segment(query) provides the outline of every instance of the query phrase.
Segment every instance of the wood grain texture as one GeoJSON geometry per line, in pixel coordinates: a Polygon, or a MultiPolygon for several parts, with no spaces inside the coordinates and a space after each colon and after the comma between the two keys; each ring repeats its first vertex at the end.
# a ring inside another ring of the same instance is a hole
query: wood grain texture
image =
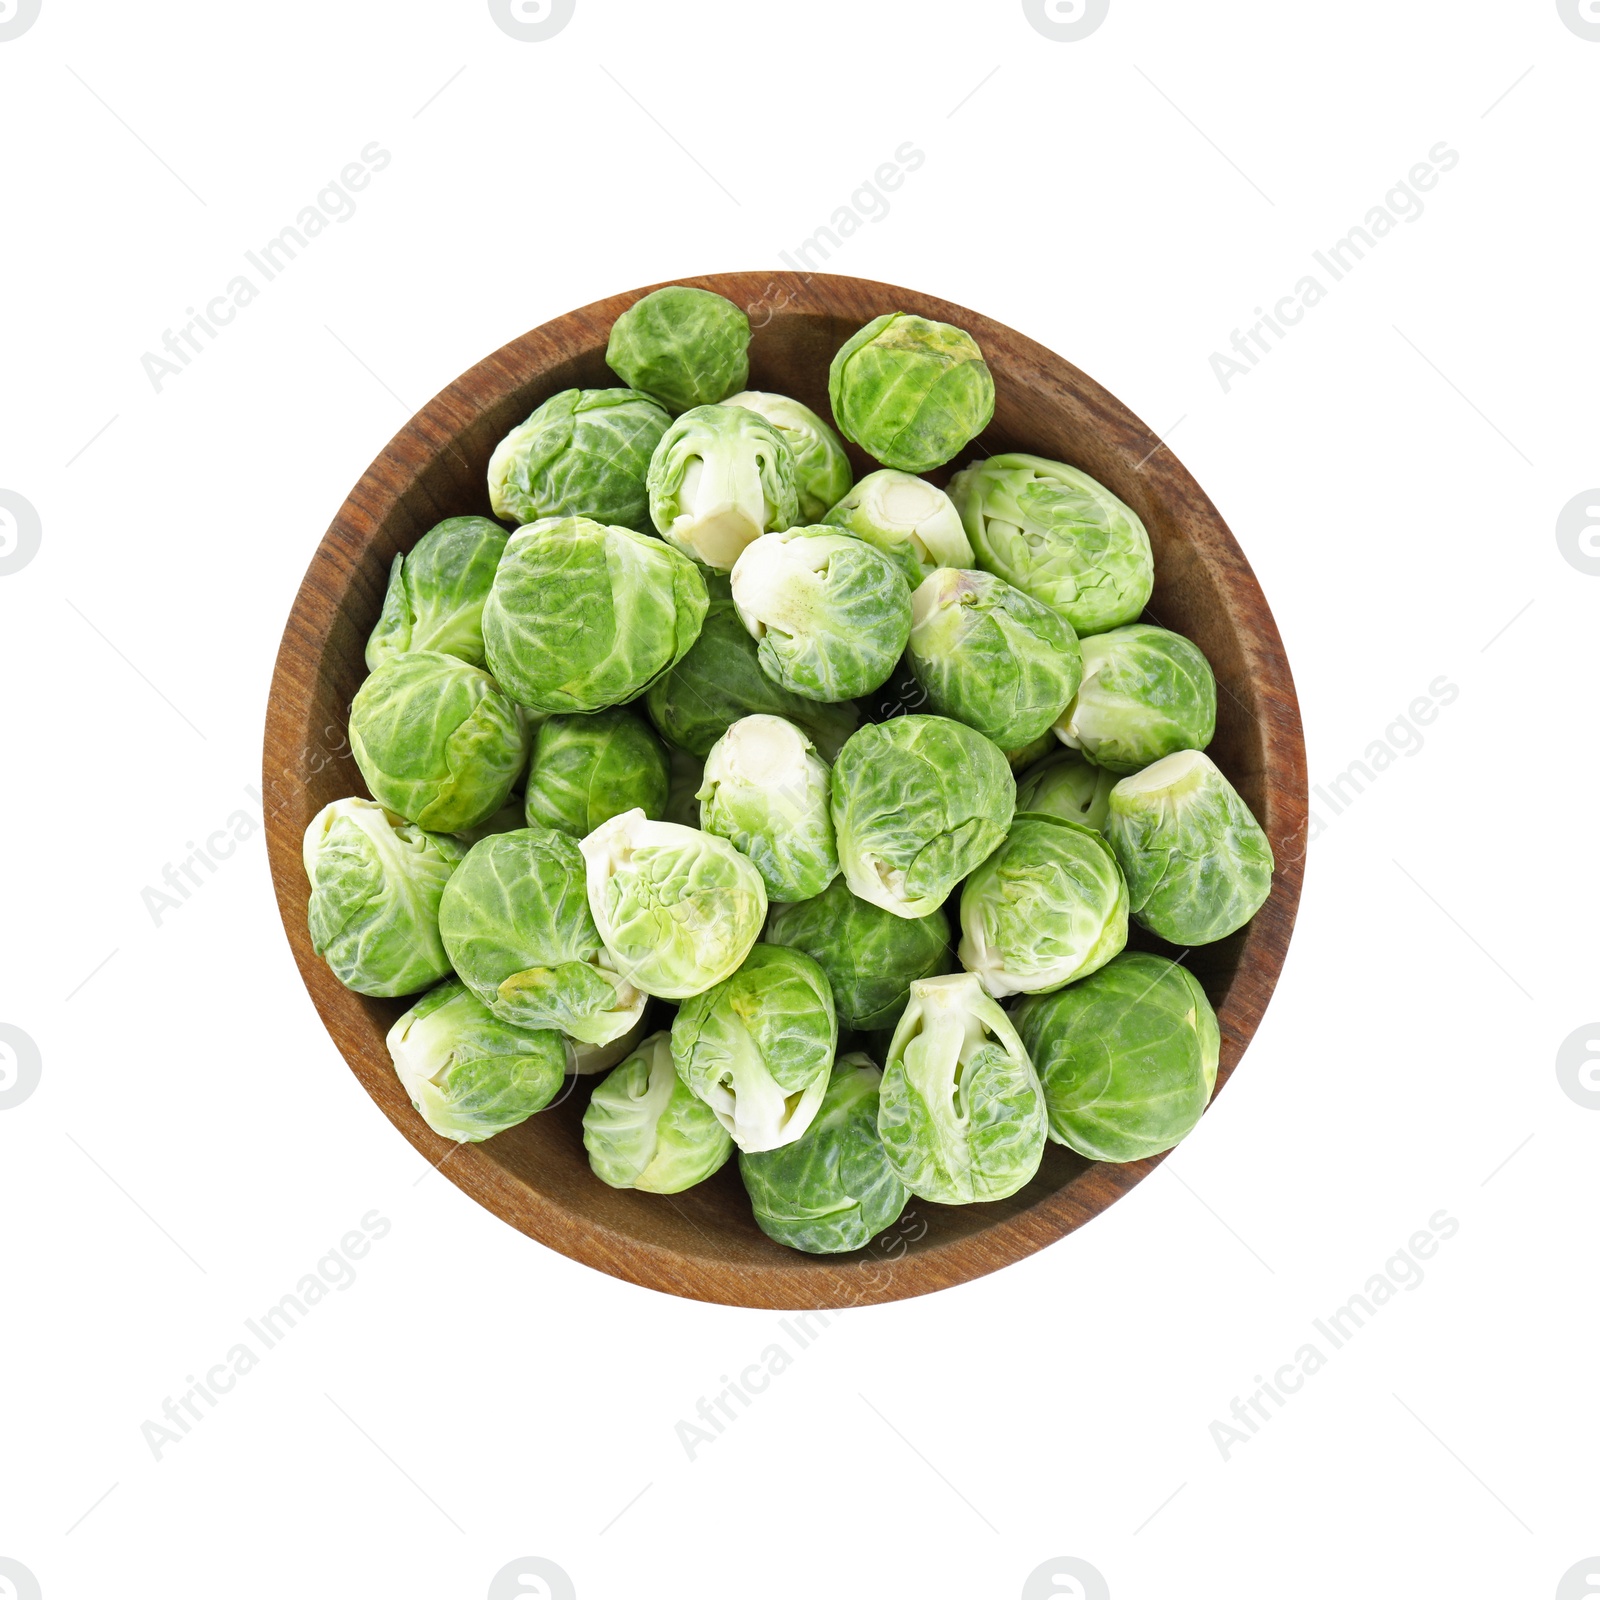
{"type": "MultiPolygon", "coordinates": [[[[1161,1158],[1121,1165],[1088,1162],[1051,1143],[1035,1180],[1006,1202],[948,1208],[913,1200],[899,1230],[850,1257],[806,1257],[769,1241],[755,1226],[734,1164],[688,1193],[670,1198],[609,1189],[590,1173],[578,1131],[591,1080],[569,1080],[561,1102],[488,1143],[458,1147],[431,1132],[411,1107],[392,1070],[383,1035],[408,1002],[366,999],[342,988],[312,951],[305,924],[308,889],[300,858],[303,829],[327,801],[366,793],[345,739],[349,703],[364,676],[363,644],[379,613],[391,559],[446,515],[490,514],[484,472],[495,443],[555,391],[616,384],[602,357],[611,324],[647,287],[583,307],[513,341],[448,386],[398,433],[357,483],[315,552],[285,629],[272,684],[262,760],[269,857],[282,918],[308,992],[351,1070],[403,1135],[461,1189],[514,1227],[564,1254],[639,1285],[707,1301],[783,1309],[877,1303],[927,1293],[991,1272],[1050,1244],[1098,1214],[1148,1174],[1161,1158]]],[[[1298,702],[1281,638],[1252,571],[1215,507],[1156,435],[1094,381],[1042,346],[966,308],[893,286],[823,274],[751,272],[681,280],[721,293],[751,312],[751,387],[790,394],[827,416],[826,373],[832,354],[868,319],[896,308],[956,324],[974,334],[995,374],[998,404],[991,427],[936,479],[980,456],[1018,448],[1074,464],[1107,485],[1143,517],[1155,549],[1156,588],[1146,617],[1193,638],[1214,665],[1220,691],[1214,756],[1264,825],[1278,858],[1272,898],[1245,930],[1188,958],[1217,1009],[1223,1039],[1219,1089],[1233,1071],[1262,1018],[1287,952],[1300,891],[1307,820],[1306,772],[1298,702]]],[[[857,474],[877,465],[851,446],[857,474]]]]}

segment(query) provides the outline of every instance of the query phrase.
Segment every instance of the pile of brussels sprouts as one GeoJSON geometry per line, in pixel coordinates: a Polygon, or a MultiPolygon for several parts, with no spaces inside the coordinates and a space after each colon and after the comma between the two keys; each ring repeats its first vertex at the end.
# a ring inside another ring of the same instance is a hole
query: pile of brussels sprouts
{"type": "Polygon", "coordinates": [[[371,796],[328,804],[304,836],[312,943],[341,982],[364,995],[420,997],[387,1035],[396,1073],[428,1126],[455,1141],[482,1141],[538,1113],[573,1075],[598,1075],[582,1123],[592,1171],[605,1184],[671,1195],[710,1177],[734,1152],[760,1228],[804,1252],[853,1251],[896,1220],[910,1196],[948,1205],[1004,1199],[1035,1176],[1048,1137],[1093,1160],[1133,1161],[1170,1148],[1195,1126],[1215,1086],[1220,1033],[1203,989],[1178,960],[1125,950],[1129,919],[1173,946],[1203,945],[1240,929],[1268,897],[1274,861],[1261,827],[1204,750],[1215,730],[1215,681],[1204,655],[1185,638],[1138,620],[1152,592],[1152,550],[1139,516],[1081,470],[1023,453],[978,458],[942,489],[920,475],[954,460],[991,420],[994,384],[977,345],[962,329],[897,312],[871,320],[832,359],[827,390],[837,430],[884,466],[857,482],[835,429],[794,399],[747,390],[749,320],[722,296],[675,285],[644,297],[614,323],[606,361],[627,387],[557,393],[499,443],[488,470],[493,519],[453,516],[396,559],[349,720],[350,744],[371,796]]]}

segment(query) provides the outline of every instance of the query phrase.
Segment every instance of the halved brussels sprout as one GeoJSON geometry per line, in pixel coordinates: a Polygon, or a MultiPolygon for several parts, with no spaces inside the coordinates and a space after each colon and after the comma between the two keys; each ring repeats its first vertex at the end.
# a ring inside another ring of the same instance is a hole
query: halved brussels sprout
{"type": "Polygon", "coordinates": [[[348,732],[352,753],[375,801],[433,833],[452,833],[477,826],[501,807],[528,761],[529,739],[525,715],[485,672],[453,656],[434,651],[412,651],[390,657],[366,678],[351,703],[348,732]]]}
{"type": "Polygon", "coordinates": [[[1097,970],[1126,946],[1129,892],[1112,852],[1099,833],[1054,815],[1019,814],[1003,844],[967,879],[962,891],[960,960],[995,998],[1052,990],[1097,970]]]}
{"type": "Polygon", "coordinates": [[[721,401],[722,405],[743,407],[764,417],[781,433],[793,456],[798,507],[797,519],[809,523],[821,521],[825,512],[851,487],[852,470],[843,446],[835,432],[814,412],[793,398],[761,391],[747,390],[721,401]]]}
{"type": "Polygon", "coordinates": [[[861,729],[845,744],[834,766],[830,798],[842,869],[852,893],[903,918],[920,918],[941,907],[953,888],[1001,844],[1012,821],[1016,784],[1001,750],[977,731],[941,716],[909,715],[861,729]]]}
{"type": "Polygon", "coordinates": [[[829,769],[803,731],[781,717],[758,715],[736,721],[713,747],[705,763],[702,787],[698,793],[702,829],[727,839],[753,863],[763,878],[769,901],[802,901],[819,894],[838,874],[839,866],[829,806],[829,769]]]}
{"type": "Polygon", "coordinates": [[[523,1122],[553,1100],[563,1081],[565,1053],[562,1035],[551,1029],[526,1029],[498,1019],[459,981],[452,979],[431,990],[395,1023],[385,1038],[394,1068],[413,1105],[434,1132],[461,1143],[482,1141],[523,1122]]]}
{"type": "Polygon", "coordinates": [[[372,671],[392,656],[417,649],[447,653],[482,669],[485,664],[481,619],[483,606],[509,535],[487,517],[463,516],[443,520],[419,539],[410,552],[395,555],[382,611],[365,649],[365,664],[372,671]]]}
{"type": "Polygon", "coordinates": [[[994,412],[994,383],[976,342],[960,328],[906,313],[893,312],[875,318],[856,333],[834,356],[829,373],[829,398],[834,417],[843,435],[888,467],[911,473],[926,472],[949,461],[987,426],[994,412]]]}
{"type": "Polygon", "coordinates": [[[671,420],[664,409],[646,394],[630,389],[573,389],[554,394],[499,443],[489,461],[488,476],[490,502],[497,515],[525,524],[549,517],[583,516],[605,524],[645,531],[649,529],[646,477],[651,457],[671,420]]]}
{"type": "Polygon", "coordinates": [[[1036,812],[1057,816],[1103,833],[1110,792],[1116,781],[1115,776],[1090,762],[1080,752],[1061,749],[1026,769],[1018,778],[1017,813],[1036,812]]]}
{"type": "Polygon", "coordinates": [[[809,700],[836,703],[870,693],[888,678],[906,645],[911,625],[911,600],[905,581],[891,560],[868,544],[826,526],[774,531],[753,542],[741,553],[731,576],[732,596],[742,622],[757,642],[761,669],[783,687],[809,700]]]}
{"type": "Polygon", "coordinates": [[[747,314],[721,295],[698,288],[672,284],[644,296],[615,320],[609,338],[605,362],[631,387],[652,396],[675,413],[717,402],[743,388],[748,378],[748,348],[751,332],[747,314]]]}
{"type": "Polygon", "coordinates": [[[583,1117],[583,1139],[594,1174],[611,1187],[665,1194],[677,1194],[711,1176],[726,1163],[735,1146],[710,1108],[692,1094],[676,1072],[667,1031],[650,1036],[595,1088],[583,1117]]]}
{"type": "Polygon", "coordinates": [[[503,1020],[528,1028],[555,1028],[577,1040],[602,1045],[628,1032],[642,1015],[646,997],[619,972],[603,944],[586,902],[584,864],[577,845],[564,834],[545,828],[527,828],[486,838],[468,852],[439,908],[440,931],[452,965],[478,998],[503,1020]]]}
{"type": "Polygon", "coordinates": [[[603,709],[633,698],[684,656],[698,635],[708,604],[705,582],[692,562],[657,539],[578,517],[538,522],[512,536],[499,567],[482,618],[487,656],[505,691],[524,705],[543,712],[585,712],[603,709]]]}
{"type": "Polygon", "coordinates": [[[917,918],[904,918],[854,895],[842,878],[837,878],[817,898],[773,906],[764,937],[767,943],[798,949],[818,962],[828,979],[841,1027],[860,1033],[893,1028],[905,1006],[912,981],[954,971],[949,919],[942,908],[917,918]]]}
{"type": "Polygon", "coordinates": [[[889,1163],[877,1127],[881,1072],[867,1055],[852,1052],[836,1060],[820,1108],[808,1129],[798,1140],[773,1151],[740,1154],[740,1170],[758,1227],[777,1242],[811,1254],[834,1254],[860,1249],[899,1218],[909,1195],[889,1163]]]}
{"type": "Polygon", "coordinates": [[[671,546],[718,572],[729,571],[745,547],[765,531],[790,527],[799,515],[793,456],[782,434],[759,413],[740,407],[703,405],[681,415],[665,433],[652,459],[648,480],[650,511],[654,526],[671,546]]]}
{"type": "Polygon", "coordinates": [[[877,548],[896,562],[912,590],[939,567],[971,568],[975,559],[958,512],[946,492],[931,483],[909,473],[885,468],[866,475],[820,519],[824,524],[836,526],[877,548]]]}
{"type": "Polygon", "coordinates": [[[644,992],[668,999],[682,999],[702,993],[737,970],[759,935],[768,902],[758,870],[723,838],[666,822],[651,822],[637,809],[611,819],[578,844],[586,865],[588,903],[607,950],[628,981],[644,992]]]}
{"type": "Polygon", "coordinates": [[[429,833],[366,799],[348,798],[325,805],[308,826],[303,839],[303,862],[311,888],[307,919],[313,947],[343,985],[365,995],[391,997],[415,993],[442,978],[451,968],[438,929],[439,901],[448,880],[466,852],[453,838],[429,833]]]}
{"type": "Polygon", "coordinates": [[[644,700],[653,724],[666,740],[703,758],[732,723],[749,714],[777,714],[801,727],[826,759],[832,759],[860,723],[857,708],[849,702],[831,705],[809,700],[784,689],[760,668],[757,644],[743,625],[730,598],[713,598],[699,638],[684,658],[651,687],[644,700]]]}
{"type": "Polygon", "coordinates": [[[1024,746],[1058,722],[1077,690],[1082,669],[1078,640],[1069,623],[1052,609],[989,573],[943,568],[928,576],[913,594],[909,660],[916,679],[928,693],[930,710],[973,726],[1007,751],[1024,746]]]}
{"type": "Polygon", "coordinates": [[[977,564],[1061,612],[1082,638],[1137,619],[1153,589],[1153,560],[1147,533],[1139,517],[1101,484],[1071,466],[1027,454],[1009,453],[990,457],[955,475],[949,490],[976,553],[977,564]]]}
{"type": "Polygon", "coordinates": [[[1215,732],[1216,692],[1214,676],[1202,652],[1185,637],[1150,624],[1131,624],[1095,636],[1082,642],[1083,677],[1075,698],[1055,725],[1058,738],[1070,748],[1082,750],[1094,763],[1118,775],[1131,774],[1178,750],[1206,748],[1215,732]]]}
{"type": "Polygon", "coordinates": [[[1111,791],[1105,833],[1127,880],[1131,913],[1143,927],[1172,943],[1191,946],[1213,942],[1241,928],[1265,902],[1271,892],[1274,858],[1268,839],[1247,806],[1209,757],[1198,751],[1182,751],[1118,782],[1111,791]]]}
{"type": "Polygon", "coordinates": [[[1133,1162],[1172,1148],[1194,1129],[1214,1092],[1221,1037],[1214,1012],[1199,982],[1179,964],[1151,954],[1124,953],[1082,983],[1022,1002],[1012,1018],[1040,1076],[1052,1139],[1092,1160],[1133,1162]]]}
{"type": "Polygon", "coordinates": [[[525,808],[528,827],[551,827],[579,839],[611,817],[638,806],[652,819],[662,817],[668,799],[669,775],[667,754],[649,726],[632,712],[620,708],[586,715],[552,716],[538,730],[527,781],[525,808]]]}
{"type": "Polygon", "coordinates": [[[912,1193],[934,1203],[963,1204],[1007,1198],[1031,1180],[1041,1163],[1046,1135],[1046,1117],[1041,1087],[1028,1055],[1009,1018],[969,972],[913,982],[908,1006],[894,1033],[880,1093],[879,1132],[894,1172],[912,1193]]]}
{"type": "Polygon", "coordinates": [[[735,973],[681,1006],[671,1028],[671,1052],[679,1075],[692,1093],[708,1105],[742,1151],[766,1151],[794,1142],[809,1128],[826,1091],[837,1042],[836,1016],[827,980],[816,963],[798,951],[756,944],[735,973]]]}

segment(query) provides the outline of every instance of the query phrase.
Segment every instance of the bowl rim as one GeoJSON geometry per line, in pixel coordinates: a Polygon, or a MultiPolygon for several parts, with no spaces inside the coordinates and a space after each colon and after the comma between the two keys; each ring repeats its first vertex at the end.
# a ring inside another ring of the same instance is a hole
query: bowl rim
{"type": "MultiPolygon", "coordinates": [[[[660,283],[605,297],[544,323],[487,356],[434,396],[401,427],[351,489],[315,551],[291,607],[273,671],[263,739],[263,806],[270,868],[285,932],[305,986],[330,1036],[363,1087],[419,1153],[473,1199],[515,1228],[564,1255],[634,1284],[694,1300],[770,1309],[826,1309],[899,1300],[968,1282],[1053,1244],[1110,1205],[1155,1169],[1167,1153],[1127,1164],[1095,1163],[1033,1203],[975,1232],[915,1251],[881,1241],[849,1255],[742,1262],[643,1240],[571,1209],[519,1179],[479,1145],[459,1146],[431,1132],[400,1091],[380,1040],[374,1051],[372,1003],[340,986],[309,944],[300,839],[318,733],[317,693],[332,648],[330,634],[380,528],[441,454],[486,411],[536,383],[553,365],[603,345],[614,318],[660,283]]],[[[1259,1025],[1286,959],[1300,896],[1308,820],[1307,773],[1298,700],[1283,643],[1260,585],[1227,525],[1198,484],[1153,430],[1086,374],[1042,345],[971,309],[899,286],[834,274],[757,270],[668,279],[721,294],[755,314],[856,314],[858,301],[908,311],[966,328],[985,349],[999,348],[1079,410],[1121,450],[1150,449],[1140,471],[1221,586],[1250,612],[1250,626],[1237,632],[1246,674],[1268,715],[1260,719],[1268,830],[1277,859],[1272,896],[1244,932],[1236,969],[1218,1013],[1223,1043],[1216,1092],[1220,1093],[1259,1025]]]]}

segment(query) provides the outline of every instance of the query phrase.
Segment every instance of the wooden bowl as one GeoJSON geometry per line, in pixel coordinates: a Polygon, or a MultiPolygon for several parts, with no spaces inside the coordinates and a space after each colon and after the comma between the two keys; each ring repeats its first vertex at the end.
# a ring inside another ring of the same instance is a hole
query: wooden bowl
{"type": "MultiPolygon", "coordinates": [[[[356,485],[316,550],[289,617],[275,668],[265,732],[263,782],[271,872],[289,941],[315,1006],[356,1077],[406,1138],[460,1188],[508,1223],[564,1254],[634,1283],[701,1300],[764,1308],[828,1308],[901,1299],[964,1282],[1023,1258],[1088,1221],[1152,1171],[1160,1157],[1125,1165],[1091,1163],[1052,1143],[1034,1180],[1007,1201],[951,1208],[913,1200],[896,1228],[852,1256],[809,1257],[770,1242],[756,1227],[734,1161],[708,1182],[673,1198],[610,1189],[590,1173],[579,1133],[590,1080],[571,1080],[561,1103],[485,1143],[457,1147],[425,1126],[394,1075],[383,1037],[409,1002],[368,999],[342,988],[310,947],[300,841],[310,818],[331,799],[366,793],[346,740],[348,705],[364,676],[363,645],[378,616],[391,560],[444,516],[489,512],[485,469],[494,444],[551,394],[567,388],[616,385],[603,356],[612,320],[648,290],[636,290],[578,309],[509,343],[440,393],[398,433],[356,485]]],[[[1016,449],[1070,462],[1108,486],[1144,518],[1156,555],[1156,589],[1146,616],[1195,640],[1213,664],[1220,690],[1214,757],[1264,825],[1279,862],[1270,901],[1243,931],[1188,958],[1219,1013],[1224,1083],[1256,1030],[1285,959],[1300,890],[1308,806],[1298,702],[1278,630],[1250,567],[1212,503],[1157,437],[1112,396],[1058,355],[974,311],[898,287],[833,275],[755,272],[686,279],[748,308],[754,330],[749,387],[792,395],[827,417],[826,370],[837,347],[874,315],[897,309],[956,324],[975,335],[995,376],[997,408],[990,428],[954,463],[1016,449]]],[[[876,465],[852,447],[857,474],[876,465]]]]}

